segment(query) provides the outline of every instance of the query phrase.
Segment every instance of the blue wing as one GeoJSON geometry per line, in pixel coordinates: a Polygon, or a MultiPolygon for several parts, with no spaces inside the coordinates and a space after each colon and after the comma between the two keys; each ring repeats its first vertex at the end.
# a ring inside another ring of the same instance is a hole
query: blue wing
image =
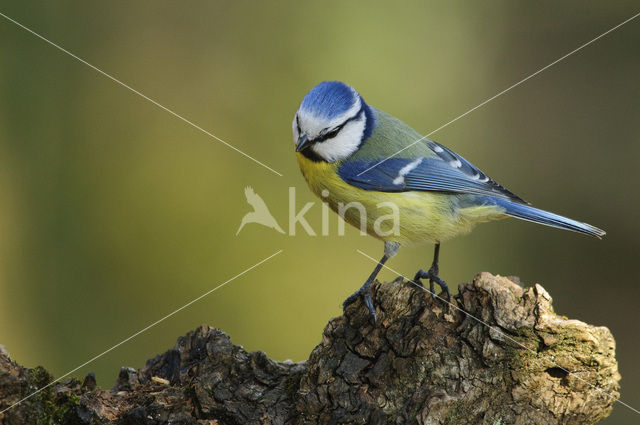
{"type": "Polygon", "coordinates": [[[391,158],[383,162],[354,159],[347,160],[338,168],[338,173],[345,182],[363,189],[389,192],[422,191],[485,195],[522,203],[526,202],[487,176],[475,166],[451,150],[433,141],[427,141],[428,146],[435,155],[413,158],[391,158]]]}

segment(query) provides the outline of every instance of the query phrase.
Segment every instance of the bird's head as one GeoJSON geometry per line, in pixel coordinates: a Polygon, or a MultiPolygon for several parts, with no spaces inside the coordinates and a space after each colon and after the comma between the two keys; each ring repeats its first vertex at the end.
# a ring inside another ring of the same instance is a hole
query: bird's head
{"type": "Polygon", "coordinates": [[[356,152],[362,143],[371,135],[375,122],[374,116],[370,108],[353,88],[344,83],[336,81],[318,83],[303,99],[292,123],[294,142],[297,151],[309,158],[318,161],[333,162],[343,160],[356,152]]]}

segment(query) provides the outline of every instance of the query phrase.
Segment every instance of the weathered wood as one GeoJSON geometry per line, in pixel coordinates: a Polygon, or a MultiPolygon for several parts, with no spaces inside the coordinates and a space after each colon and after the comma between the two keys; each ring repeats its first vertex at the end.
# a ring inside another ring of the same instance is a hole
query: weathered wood
{"type": "MultiPolygon", "coordinates": [[[[97,389],[94,377],[88,376],[83,383],[75,379],[52,386],[0,416],[1,425],[42,423],[93,424],[426,424],[592,424],[607,416],[619,394],[615,344],[609,330],[559,316],[553,312],[550,295],[539,285],[524,290],[510,279],[481,272],[471,284],[460,285],[461,304],[467,315],[409,284],[398,281],[373,284],[373,293],[378,312],[378,324],[371,325],[366,308],[359,301],[348,307],[345,315],[331,320],[325,328],[322,339],[305,363],[272,362],[263,352],[248,353],[221,331],[204,325],[180,338],[174,348],[148,361],[142,369],[123,368],[113,390],[97,389]]],[[[0,411],[51,380],[44,368],[26,369],[11,361],[6,353],[0,353],[0,411]]]]}

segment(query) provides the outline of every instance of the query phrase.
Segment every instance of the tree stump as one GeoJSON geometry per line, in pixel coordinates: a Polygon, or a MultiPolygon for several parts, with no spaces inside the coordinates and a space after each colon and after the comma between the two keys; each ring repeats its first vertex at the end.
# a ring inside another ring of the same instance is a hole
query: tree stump
{"type": "MultiPolygon", "coordinates": [[[[372,325],[365,307],[359,300],[348,307],[344,315],[330,320],[319,343],[306,362],[275,362],[259,351],[250,353],[233,344],[226,333],[204,325],[182,337],[172,349],[147,361],[140,370],[123,367],[113,390],[96,388],[94,376],[88,375],[83,382],[73,379],[53,385],[0,415],[0,425],[49,423],[76,424],[417,424],[592,424],[607,416],[619,394],[619,378],[615,356],[615,342],[609,330],[555,315],[550,295],[538,284],[525,290],[511,279],[481,272],[470,284],[459,285],[460,309],[454,308],[411,284],[399,280],[372,285],[374,302],[378,311],[378,323],[372,325]]],[[[44,368],[27,369],[21,367],[0,351],[0,411],[52,381],[44,368]]]]}

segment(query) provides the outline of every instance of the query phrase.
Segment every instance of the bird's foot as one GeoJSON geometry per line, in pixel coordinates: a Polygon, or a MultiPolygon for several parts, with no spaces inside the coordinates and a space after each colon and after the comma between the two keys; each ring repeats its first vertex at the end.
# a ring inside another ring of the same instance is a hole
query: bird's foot
{"type": "Polygon", "coordinates": [[[367,281],[360,289],[346,299],[343,303],[343,312],[346,310],[347,306],[353,303],[358,297],[362,297],[363,301],[369,312],[371,318],[374,324],[376,323],[376,318],[377,318],[371,295],[371,291],[370,287],[373,281],[367,281]]]}
{"type": "Polygon", "coordinates": [[[451,298],[450,292],[448,286],[445,281],[438,276],[438,269],[437,265],[432,265],[432,267],[426,272],[421,269],[417,272],[413,280],[414,283],[423,287],[421,279],[429,279],[430,287],[430,291],[432,298],[436,298],[434,283],[436,283],[440,286],[441,290],[445,292],[446,296],[446,300],[449,302],[451,298]]]}

